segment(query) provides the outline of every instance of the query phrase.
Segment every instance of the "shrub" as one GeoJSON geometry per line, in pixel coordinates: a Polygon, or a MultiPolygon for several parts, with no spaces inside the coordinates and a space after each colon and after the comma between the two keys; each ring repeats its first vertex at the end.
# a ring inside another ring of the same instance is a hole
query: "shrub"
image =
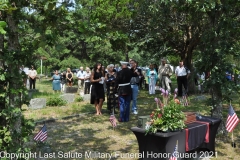
{"type": "Polygon", "coordinates": [[[67,101],[66,101],[61,98],[60,98],[54,97],[56,98],[49,98],[47,101],[47,106],[62,106],[67,104],[67,101]]]}
{"type": "Polygon", "coordinates": [[[83,101],[83,97],[80,96],[80,97],[75,98],[75,102],[82,102],[83,101]]]}

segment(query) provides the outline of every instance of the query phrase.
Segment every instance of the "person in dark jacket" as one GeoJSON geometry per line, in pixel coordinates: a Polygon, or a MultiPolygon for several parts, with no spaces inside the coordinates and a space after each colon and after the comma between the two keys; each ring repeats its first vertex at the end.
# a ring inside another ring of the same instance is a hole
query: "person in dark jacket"
{"type": "Polygon", "coordinates": [[[115,84],[115,92],[119,98],[120,112],[119,122],[128,122],[129,120],[130,110],[130,106],[132,91],[130,83],[131,79],[133,76],[133,72],[127,67],[128,63],[129,62],[126,62],[120,61],[122,68],[122,70],[118,72],[116,77],[115,84]]]}

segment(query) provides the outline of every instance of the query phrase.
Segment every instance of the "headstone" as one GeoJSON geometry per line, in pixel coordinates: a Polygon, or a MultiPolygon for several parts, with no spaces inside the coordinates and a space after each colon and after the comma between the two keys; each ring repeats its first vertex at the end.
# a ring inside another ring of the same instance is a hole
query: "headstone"
{"type": "Polygon", "coordinates": [[[46,107],[46,98],[35,98],[30,100],[29,108],[34,109],[40,109],[46,107]]]}
{"type": "Polygon", "coordinates": [[[145,129],[147,122],[151,121],[150,120],[150,115],[146,115],[148,116],[138,116],[138,120],[137,125],[139,128],[145,129]]]}
{"type": "Polygon", "coordinates": [[[201,96],[196,96],[195,99],[196,100],[200,101],[208,99],[203,95],[199,95],[201,96]]]}
{"type": "Polygon", "coordinates": [[[65,93],[77,93],[78,89],[77,87],[66,87],[65,89],[65,93]]]}
{"type": "Polygon", "coordinates": [[[79,94],[82,98],[84,95],[84,91],[80,90],[79,94]]]}
{"type": "Polygon", "coordinates": [[[66,103],[70,103],[74,102],[75,96],[75,94],[62,94],[64,95],[60,95],[60,99],[61,98],[66,101],[68,102],[66,103]]]}
{"type": "Polygon", "coordinates": [[[83,100],[86,101],[90,101],[90,94],[84,94],[83,96],[83,100]]]}
{"type": "Polygon", "coordinates": [[[33,93],[38,92],[40,92],[38,90],[34,89],[29,89],[28,92],[29,99],[32,99],[33,95],[33,93]]]}

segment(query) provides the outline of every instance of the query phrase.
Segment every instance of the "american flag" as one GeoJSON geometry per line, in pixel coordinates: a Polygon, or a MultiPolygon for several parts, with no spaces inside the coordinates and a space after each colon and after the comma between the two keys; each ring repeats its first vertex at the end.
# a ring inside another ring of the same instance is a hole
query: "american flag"
{"type": "Polygon", "coordinates": [[[44,125],[38,133],[34,136],[34,140],[37,141],[41,141],[42,142],[46,140],[47,138],[47,128],[45,124],[44,125]]]}
{"type": "Polygon", "coordinates": [[[188,100],[186,95],[184,95],[183,97],[182,95],[183,106],[188,106],[189,105],[188,100]]]}
{"type": "Polygon", "coordinates": [[[226,124],[226,129],[228,132],[232,132],[233,130],[239,122],[239,120],[234,110],[233,109],[233,108],[230,104],[228,112],[228,116],[226,124]]]}
{"type": "Polygon", "coordinates": [[[114,115],[114,114],[110,116],[109,120],[113,127],[116,127],[117,125],[116,119],[114,115]]]}
{"type": "Polygon", "coordinates": [[[177,154],[178,150],[178,142],[177,140],[176,145],[172,154],[169,160],[177,160],[178,156],[178,152],[177,154]]]}

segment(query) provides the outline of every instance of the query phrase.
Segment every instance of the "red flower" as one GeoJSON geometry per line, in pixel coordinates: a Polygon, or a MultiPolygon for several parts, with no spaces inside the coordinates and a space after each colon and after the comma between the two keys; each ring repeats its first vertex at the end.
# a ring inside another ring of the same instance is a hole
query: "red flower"
{"type": "Polygon", "coordinates": [[[180,104],[180,103],[179,99],[174,99],[174,101],[175,103],[180,104]]]}
{"type": "Polygon", "coordinates": [[[158,114],[158,118],[161,118],[162,116],[162,114],[158,114]]]}
{"type": "Polygon", "coordinates": [[[154,115],[155,114],[151,114],[150,117],[152,118],[154,115]]]}

